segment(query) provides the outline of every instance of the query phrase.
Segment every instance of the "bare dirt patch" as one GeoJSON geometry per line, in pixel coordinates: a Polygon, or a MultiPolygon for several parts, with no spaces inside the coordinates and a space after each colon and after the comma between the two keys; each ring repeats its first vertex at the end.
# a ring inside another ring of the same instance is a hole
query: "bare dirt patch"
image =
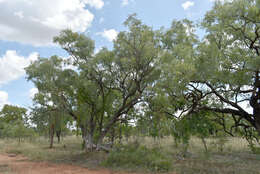
{"type": "MultiPolygon", "coordinates": [[[[54,164],[46,162],[32,162],[28,160],[28,159],[24,157],[19,155],[1,154],[0,155],[0,162],[1,166],[8,166],[14,174],[125,174],[121,172],[116,172],[104,169],[95,170],[91,170],[89,169],[77,166],[70,165],[64,164],[54,164]]],[[[1,170],[0,173],[2,173],[1,170]]]]}

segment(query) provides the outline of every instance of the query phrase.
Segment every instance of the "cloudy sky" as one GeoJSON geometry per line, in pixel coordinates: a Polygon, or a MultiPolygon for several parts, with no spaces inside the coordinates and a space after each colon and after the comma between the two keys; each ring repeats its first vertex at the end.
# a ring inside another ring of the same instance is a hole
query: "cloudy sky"
{"type": "Polygon", "coordinates": [[[103,46],[112,48],[112,42],[116,37],[119,32],[125,30],[122,24],[128,15],[135,13],[146,24],[151,26],[156,29],[162,26],[169,27],[173,19],[180,19],[187,18],[194,21],[198,21],[202,19],[204,14],[212,7],[214,0],[0,0],[0,109],[5,103],[28,107],[31,105],[31,97],[37,92],[32,83],[26,81],[24,67],[28,66],[32,60],[36,60],[38,56],[45,57],[49,57],[52,55],[66,56],[66,53],[52,43],[52,38],[57,35],[63,29],[68,28],[76,32],[82,32],[94,39],[96,43],[96,51],[103,46]]]}

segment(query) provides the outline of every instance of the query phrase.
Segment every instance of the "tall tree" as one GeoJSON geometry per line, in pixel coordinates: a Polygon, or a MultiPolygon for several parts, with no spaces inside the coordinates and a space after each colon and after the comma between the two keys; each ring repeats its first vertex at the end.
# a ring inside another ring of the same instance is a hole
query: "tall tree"
{"type": "Polygon", "coordinates": [[[28,120],[29,120],[27,113],[27,109],[22,107],[11,105],[6,104],[2,109],[0,112],[0,137],[17,138],[18,138],[19,142],[21,142],[21,138],[29,137],[33,137],[35,134],[35,133],[32,128],[31,130],[28,120]]]}
{"type": "Polygon", "coordinates": [[[18,121],[18,120],[23,122],[25,123],[27,117],[26,113],[27,111],[28,110],[22,107],[21,107],[5,104],[0,113],[0,121],[3,122],[10,124],[13,122],[18,121]]]}
{"type": "Polygon", "coordinates": [[[251,135],[253,127],[260,135],[260,81],[259,77],[260,65],[259,52],[260,54],[260,14],[259,1],[253,0],[235,0],[231,1],[217,1],[212,9],[206,15],[201,26],[206,30],[206,34],[202,42],[197,40],[194,34],[193,27],[186,22],[180,25],[178,22],[173,24],[173,28],[166,32],[163,42],[165,46],[165,63],[163,66],[165,69],[164,80],[162,84],[168,95],[178,100],[173,100],[174,105],[180,110],[187,114],[203,110],[222,113],[233,118],[234,122],[233,127],[243,127],[246,135],[251,135]],[[253,110],[252,114],[247,108],[246,105],[253,110]],[[186,32],[181,33],[180,27],[186,32]]]}
{"type": "Polygon", "coordinates": [[[72,73],[70,78],[66,76],[70,70],[62,70],[63,63],[62,59],[61,59],[56,56],[53,56],[49,59],[41,58],[26,68],[27,75],[27,79],[33,81],[39,92],[35,95],[34,99],[34,107],[31,114],[32,116],[32,121],[40,128],[44,128],[44,125],[48,127],[50,138],[50,148],[54,147],[53,146],[53,141],[55,132],[58,138],[58,143],[60,140],[60,136],[62,127],[66,126],[67,121],[69,121],[63,109],[63,103],[62,103],[64,95],[64,91],[70,87],[68,83],[68,86],[65,85],[64,82],[70,82],[66,79],[70,79],[73,78],[72,73]]]}
{"type": "Polygon", "coordinates": [[[70,114],[78,124],[81,129],[86,149],[100,148],[103,140],[114,126],[127,119],[129,111],[133,110],[135,105],[142,101],[143,94],[149,85],[152,85],[155,79],[157,79],[160,71],[156,69],[159,59],[160,46],[159,33],[144,25],[133,15],[126,20],[125,25],[129,28],[129,32],[120,32],[114,43],[114,49],[110,51],[104,48],[96,54],[93,54],[94,48],[94,42],[89,38],[82,34],[74,33],[69,30],[65,30],[53,40],[69,53],[72,64],[79,70],[64,70],[57,58],[53,57],[50,59],[42,59],[34,63],[27,68],[28,80],[33,81],[40,91],[44,92],[43,99],[43,105],[51,101],[53,104],[51,108],[57,109],[60,108],[70,114]]]}

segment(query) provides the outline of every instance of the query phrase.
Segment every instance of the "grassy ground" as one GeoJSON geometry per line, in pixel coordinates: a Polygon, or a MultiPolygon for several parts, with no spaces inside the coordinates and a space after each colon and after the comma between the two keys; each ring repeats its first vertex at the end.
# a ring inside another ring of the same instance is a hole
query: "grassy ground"
{"type": "Polygon", "coordinates": [[[56,143],[52,149],[49,149],[49,144],[48,140],[42,137],[37,139],[33,141],[24,141],[20,143],[16,141],[11,139],[7,140],[0,140],[0,153],[20,154],[25,156],[29,159],[33,161],[48,161],[56,163],[64,163],[81,165],[89,168],[98,166],[100,161],[102,161],[104,155],[102,155],[103,152],[97,154],[90,153],[86,154],[81,148],[81,144],[82,140],[80,137],[68,137],[63,139],[63,140],[60,144],[56,143]]]}
{"type": "MultiPolygon", "coordinates": [[[[203,144],[201,143],[200,139],[192,138],[185,158],[181,152],[183,147],[176,147],[173,139],[169,137],[156,141],[150,138],[135,138],[139,143],[141,147],[146,147],[149,149],[156,148],[163,156],[163,160],[167,159],[167,164],[171,164],[170,170],[179,174],[256,174],[260,174],[260,155],[251,153],[247,143],[245,140],[238,138],[229,138],[222,147],[215,139],[207,139],[208,153],[204,152],[203,144]]],[[[56,143],[54,149],[49,149],[47,140],[43,138],[39,138],[33,142],[25,141],[20,144],[16,141],[12,140],[0,140],[0,153],[10,153],[21,154],[34,161],[48,161],[58,163],[66,163],[78,165],[90,168],[104,167],[104,161],[110,157],[108,153],[100,152],[86,153],[81,150],[81,137],[68,137],[63,140],[61,144],[56,143]]],[[[151,173],[150,166],[146,167],[139,166],[133,167],[135,163],[127,165],[119,163],[124,160],[110,161],[113,165],[105,166],[117,170],[138,171],[140,172],[151,173]]],[[[147,151],[146,153],[144,148],[140,150],[141,155],[136,154],[132,155],[132,158],[136,157],[141,158],[145,154],[154,152],[155,151],[147,151]]],[[[5,172],[8,174],[8,166],[0,166],[0,174],[5,172]]],[[[126,154],[116,154],[118,158],[126,158],[126,154]]],[[[160,165],[164,165],[166,161],[159,161],[160,165]]],[[[153,155],[152,157],[148,156],[147,159],[157,157],[153,155]]]]}

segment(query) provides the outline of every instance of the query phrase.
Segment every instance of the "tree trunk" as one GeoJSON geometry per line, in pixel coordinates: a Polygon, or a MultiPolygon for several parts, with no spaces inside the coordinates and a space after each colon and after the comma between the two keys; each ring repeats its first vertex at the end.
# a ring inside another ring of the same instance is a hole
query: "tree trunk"
{"type": "Polygon", "coordinates": [[[83,139],[82,146],[82,150],[86,149],[85,148],[85,139],[87,132],[86,134],[86,130],[84,126],[82,125],[80,126],[82,137],[82,141],[83,139]]]}
{"type": "Polygon", "coordinates": [[[258,133],[259,137],[260,135],[260,122],[258,123],[257,121],[256,125],[256,129],[258,133]]]}
{"type": "Polygon", "coordinates": [[[18,143],[20,146],[21,141],[21,137],[19,135],[18,139],[18,143]]]}
{"type": "Polygon", "coordinates": [[[108,151],[111,149],[108,147],[106,147],[102,145],[103,143],[103,137],[99,137],[98,142],[97,140],[96,150],[99,150],[97,151],[102,150],[109,152],[108,151]]]}
{"type": "Polygon", "coordinates": [[[250,104],[253,108],[253,115],[255,124],[254,126],[256,129],[259,135],[260,135],[260,86],[259,71],[256,71],[255,74],[254,91],[252,94],[250,101],[250,104]]]}
{"type": "Polygon", "coordinates": [[[202,142],[206,153],[208,152],[208,150],[205,138],[203,137],[201,137],[202,142]]]}
{"type": "Polygon", "coordinates": [[[50,128],[50,144],[49,148],[53,148],[54,132],[54,125],[52,124],[50,128]]]}
{"type": "Polygon", "coordinates": [[[60,142],[61,130],[57,130],[59,131],[56,131],[56,134],[58,141],[59,144],[60,142]]]}
{"type": "Polygon", "coordinates": [[[255,98],[256,101],[253,102],[255,102],[253,106],[253,112],[254,122],[254,126],[260,137],[260,106],[257,105],[260,105],[260,103],[258,103],[260,100],[259,98],[258,100],[258,96],[256,100],[255,98]]]}
{"type": "Polygon", "coordinates": [[[111,130],[111,147],[113,147],[115,138],[115,131],[114,126],[111,130]]]}
{"type": "Polygon", "coordinates": [[[94,134],[94,130],[93,130],[89,132],[85,126],[81,125],[80,127],[81,129],[83,142],[82,147],[86,152],[89,151],[93,151],[93,148],[97,146],[96,145],[95,146],[93,138],[94,134]]]}
{"type": "Polygon", "coordinates": [[[93,135],[89,134],[87,134],[87,135],[83,137],[85,146],[85,150],[88,151],[93,151],[93,148],[97,146],[93,143],[93,135]]]}
{"type": "Polygon", "coordinates": [[[254,111],[255,124],[255,128],[258,133],[259,137],[260,135],[260,108],[254,108],[253,113],[254,111]]]}
{"type": "Polygon", "coordinates": [[[122,144],[122,127],[120,125],[119,132],[119,144],[122,144]]]}

